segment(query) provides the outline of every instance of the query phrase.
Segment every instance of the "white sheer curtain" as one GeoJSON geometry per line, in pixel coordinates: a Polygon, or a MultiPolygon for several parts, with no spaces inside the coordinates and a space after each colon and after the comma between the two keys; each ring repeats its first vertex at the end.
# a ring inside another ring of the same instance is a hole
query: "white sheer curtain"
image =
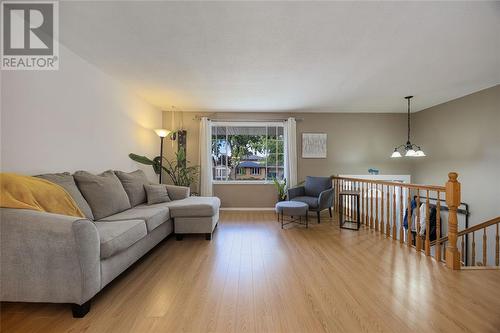
{"type": "Polygon", "coordinates": [[[212,169],[211,146],[211,129],[210,122],[206,116],[201,118],[199,138],[200,142],[200,196],[212,196],[212,169]]]}
{"type": "Polygon", "coordinates": [[[288,187],[294,187],[297,183],[297,152],[296,129],[296,122],[295,118],[288,118],[285,125],[285,143],[286,147],[285,152],[285,179],[286,177],[288,187]]]}

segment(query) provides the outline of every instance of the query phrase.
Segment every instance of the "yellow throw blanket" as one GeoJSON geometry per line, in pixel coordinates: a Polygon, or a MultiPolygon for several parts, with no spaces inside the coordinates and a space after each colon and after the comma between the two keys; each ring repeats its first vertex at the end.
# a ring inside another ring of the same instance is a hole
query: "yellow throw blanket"
{"type": "Polygon", "coordinates": [[[65,189],[58,185],[44,179],[39,178],[8,173],[0,173],[0,207],[10,208],[27,209],[78,217],[85,217],[71,196],[67,193],[65,189]]]}

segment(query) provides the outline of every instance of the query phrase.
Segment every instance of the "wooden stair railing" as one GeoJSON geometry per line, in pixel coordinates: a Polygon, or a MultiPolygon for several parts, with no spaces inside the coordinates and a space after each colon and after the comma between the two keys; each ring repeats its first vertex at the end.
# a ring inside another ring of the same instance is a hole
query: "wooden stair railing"
{"type": "MultiPolygon", "coordinates": [[[[427,256],[432,256],[438,261],[442,261],[443,256],[441,252],[443,242],[439,242],[440,246],[436,246],[436,241],[431,242],[429,229],[430,223],[430,199],[432,195],[435,199],[436,212],[440,212],[441,198],[445,197],[449,212],[448,219],[448,235],[446,240],[445,257],[446,267],[457,270],[461,268],[460,253],[457,247],[457,239],[458,235],[457,226],[457,209],[460,204],[460,184],[457,179],[458,175],[454,172],[450,172],[445,186],[423,185],[345,177],[332,176],[333,185],[335,189],[334,208],[337,213],[356,218],[354,203],[352,199],[344,197],[340,198],[339,192],[345,190],[354,190],[360,192],[360,214],[359,219],[365,227],[403,244],[410,248],[415,248],[417,252],[422,252],[427,256]],[[416,204],[415,216],[412,216],[412,201],[414,197],[416,204]],[[425,205],[425,213],[421,216],[419,207],[421,202],[425,205]],[[403,224],[405,213],[408,217],[408,227],[404,228],[403,224]],[[424,221],[425,230],[421,230],[421,217],[424,221]],[[339,212],[339,207],[343,207],[343,212],[339,212]],[[413,220],[415,229],[411,224],[413,220]],[[430,250],[434,245],[434,251],[430,250]],[[425,199],[424,203],[420,199],[425,199]],[[339,200],[343,200],[342,205],[339,200]],[[406,204],[406,209],[402,206],[406,204]]],[[[436,240],[442,240],[440,214],[436,213],[436,240]]]]}
{"type": "MultiPolygon", "coordinates": [[[[460,239],[461,251],[461,266],[469,268],[476,267],[487,268],[489,267],[500,268],[500,237],[499,233],[500,223],[500,216],[457,232],[457,238],[460,239]],[[494,240],[495,245],[494,252],[494,264],[490,265],[488,261],[488,231],[489,226],[495,235],[494,240]],[[466,266],[465,263],[466,261],[464,257],[465,251],[466,237],[472,236],[471,253],[471,257],[470,264],[466,266]],[[482,231],[482,240],[481,261],[477,261],[476,237],[475,236],[478,231],[482,231]]],[[[441,247],[449,241],[449,237],[445,236],[430,243],[431,246],[441,247]]]]}

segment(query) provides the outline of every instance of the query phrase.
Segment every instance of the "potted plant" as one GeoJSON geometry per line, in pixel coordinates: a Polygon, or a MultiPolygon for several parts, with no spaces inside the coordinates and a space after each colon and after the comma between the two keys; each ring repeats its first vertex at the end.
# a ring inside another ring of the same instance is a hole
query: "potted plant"
{"type": "Polygon", "coordinates": [[[286,179],[284,179],[281,181],[275,178],[273,178],[273,182],[275,187],[276,187],[278,194],[279,201],[285,201],[287,197],[287,184],[286,179]]]}
{"type": "MultiPolygon", "coordinates": [[[[198,178],[199,170],[199,166],[189,166],[189,162],[186,158],[185,150],[181,148],[175,155],[175,159],[171,160],[170,161],[164,158],[165,163],[161,167],[171,179],[173,185],[190,187],[191,185],[195,184],[198,178]]],[[[151,165],[156,173],[160,174],[160,156],[156,157],[152,160],[146,157],[132,153],[130,153],[129,157],[136,162],[147,165],[151,165]]]]}

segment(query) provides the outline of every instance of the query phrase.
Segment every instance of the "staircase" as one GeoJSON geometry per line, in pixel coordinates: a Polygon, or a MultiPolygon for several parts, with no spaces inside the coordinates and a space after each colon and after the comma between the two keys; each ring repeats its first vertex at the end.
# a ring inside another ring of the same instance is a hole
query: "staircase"
{"type": "Polygon", "coordinates": [[[461,203],[461,189],[457,173],[449,172],[447,181],[444,186],[420,185],[414,184],[332,176],[333,185],[335,189],[334,204],[335,211],[341,216],[354,220],[359,220],[364,227],[372,230],[396,241],[419,253],[432,257],[439,262],[444,262],[448,268],[455,270],[466,269],[500,269],[499,263],[500,251],[499,229],[500,217],[458,231],[458,208],[461,203]],[[338,194],[344,191],[354,191],[360,194],[359,208],[353,197],[342,197],[338,194]],[[434,207],[436,212],[431,222],[431,211],[434,207]],[[479,240],[480,252],[475,240],[479,240]],[[436,231],[431,233],[430,228],[436,231]],[[491,242],[495,244],[488,247],[491,242]]]}

